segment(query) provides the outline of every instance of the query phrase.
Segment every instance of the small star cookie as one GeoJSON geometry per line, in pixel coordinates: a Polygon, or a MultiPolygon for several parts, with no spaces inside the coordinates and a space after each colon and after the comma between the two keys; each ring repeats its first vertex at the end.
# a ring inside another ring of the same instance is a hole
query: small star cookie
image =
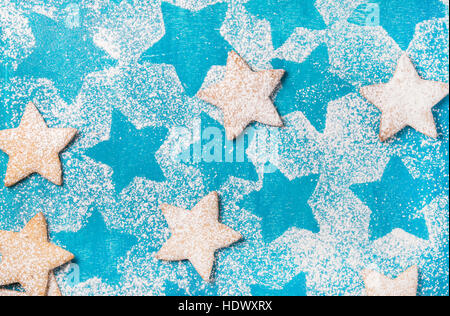
{"type": "Polygon", "coordinates": [[[282,127],[283,123],[271,99],[272,95],[279,84],[285,72],[284,70],[269,70],[256,72],[252,71],[243,59],[236,52],[230,52],[227,63],[225,78],[219,83],[199,92],[197,96],[201,99],[220,108],[223,112],[224,116],[224,125],[226,130],[227,138],[230,140],[237,138],[245,129],[250,124],[255,121],[272,126],[278,127],[282,127]]]}
{"type": "Polygon", "coordinates": [[[404,54],[400,59],[394,75],[390,82],[386,83],[363,87],[360,92],[366,99],[377,107],[382,113],[380,127],[380,137],[381,141],[385,141],[392,137],[404,128],[410,126],[422,133],[430,137],[437,138],[438,134],[436,128],[432,112],[432,108],[449,94],[449,84],[446,83],[424,80],[420,77],[407,54],[404,54]]]}
{"type": "Polygon", "coordinates": [[[418,280],[418,266],[413,266],[404,272],[399,276],[395,279],[391,279],[375,271],[370,270],[366,270],[362,272],[362,274],[366,288],[367,296],[417,296],[418,280]]]}
{"type": "Polygon", "coordinates": [[[228,247],[242,238],[241,234],[218,222],[219,216],[219,198],[217,192],[213,192],[204,198],[190,211],[165,204],[161,206],[161,208],[170,228],[172,235],[162,248],[156,255],[156,259],[168,261],[176,261],[189,260],[205,282],[209,282],[213,267],[215,258],[215,252],[220,249],[228,247]]]}
{"type": "Polygon", "coordinates": [[[75,257],[72,254],[57,246],[52,244],[48,240],[47,224],[43,214],[40,213],[31,219],[21,232],[17,233],[4,231],[0,231],[0,253],[1,257],[0,266],[0,286],[20,283],[28,296],[45,296],[49,293],[49,289],[53,288],[52,292],[59,291],[54,288],[50,275],[54,269],[70,261],[75,257]]]}
{"type": "Polygon", "coordinates": [[[0,131],[0,150],[4,151],[9,157],[8,165],[5,180],[5,184],[8,188],[19,182],[33,173],[38,173],[56,185],[62,185],[62,171],[59,153],[70,143],[78,131],[72,128],[48,128],[43,118],[33,103],[30,102],[26,108],[19,127],[14,129],[4,130],[0,131]]]}

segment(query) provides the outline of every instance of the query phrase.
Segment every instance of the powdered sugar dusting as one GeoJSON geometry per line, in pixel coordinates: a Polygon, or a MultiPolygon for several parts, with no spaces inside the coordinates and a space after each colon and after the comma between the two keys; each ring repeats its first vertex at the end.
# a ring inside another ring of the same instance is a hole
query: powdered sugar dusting
{"type": "MultiPolygon", "coordinates": [[[[380,112],[357,93],[351,93],[328,103],[325,131],[318,133],[303,112],[294,112],[283,117],[285,127],[281,129],[259,125],[250,127],[269,137],[255,139],[245,153],[260,173],[257,182],[232,176],[218,188],[222,203],[220,221],[246,237],[243,241],[217,253],[213,284],[204,283],[187,262],[163,263],[155,258],[156,253],[171,235],[159,206],[164,203],[190,209],[207,193],[207,180],[198,165],[181,163],[176,157],[200,139],[201,135],[192,135],[202,111],[221,122],[220,112],[196,98],[187,96],[173,66],[139,61],[141,54],[165,34],[159,0],[125,1],[79,1],[83,34],[118,63],[84,76],[82,87],[72,101],[64,100],[50,78],[17,77],[10,70],[7,80],[0,79],[1,129],[17,126],[26,103],[34,100],[49,126],[71,126],[81,132],[72,145],[62,156],[65,184],[61,189],[36,176],[11,190],[0,186],[0,229],[20,231],[25,221],[41,211],[48,219],[51,235],[57,237],[59,232],[80,232],[94,211],[100,211],[108,229],[118,229],[137,238],[115,265],[120,279],[109,280],[100,275],[78,282],[71,267],[67,266],[55,272],[62,292],[67,295],[167,295],[174,292],[186,295],[251,295],[255,285],[279,290],[301,273],[306,273],[307,295],[366,295],[361,270],[370,269],[394,278],[413,265],[419,266],[421,294],[448,295],[448,287],[435,281],[448,279],[448,188],[430,188],[431,202],[412,215],[424,216],[429,235],[428,241],[398,228],[376,240],[369,239],[369,227],[372,210],[350,190],[351,185],[380,181],[391,158],[398,155],[414,179],[435,179],[436,172],[448,178],[448,136],[448,102],[435,110],[439,136],[437,140],[422,138],[408,132],[386,144],[378,141],[380,112]],[[321,230],[317,233],[292,227],[273,242],[267,243],[262,236],[261,218],[238,206],[251,193],[262,189],[264,175],[261,169],[269,163],[291,180],[310,175],[320,176],[317,187],[308,201],[321,230]],[[138,176],[122,191],[116,193],[112,167],[86,156],[87,149],[111,138],[112,114],[115,110],[122,112],[138,130],[160,126],[168,128],[169,134],[155,155],[165,177],[165,181],[152,181],[138,176]],[[270,135],[275,135],[277,147],[275,151],[270,135]]],[[[251,15],[245,7],[246,1],[166,1],[194,12],[215,3],[228,2],[228,12],[221,29],[222,36],[255,70],[270,69],[274,57],[302,64],[320,44],[327,45],[332,73],[358,87],[388,81],[392,76],[402,51],[387,31],[381,26],[359,26],[347,21],[354,10],[365,1],[317,0],[315,4],[327,27],[322,30],[310,30],[300,25],[280,49],[273,48],[270,23],[251,15]]],[[[0,7],[0,66],[11,65],[12,70],[31,54],[36,46],[27,15],[37,11],[57,21],[67,21],[67,1],[17,1],[3,0],[0,7]]],[[[419,24],[407,52],[423,79],[448,82],[448,15],[444,18],[432,18],[419,24]]],[[[212,67],[204,83],[206,87],[223,79],[224,67],[212,67]]],[[[6,157],[0,156],[1,171],[7,163],[6,157]]]]}

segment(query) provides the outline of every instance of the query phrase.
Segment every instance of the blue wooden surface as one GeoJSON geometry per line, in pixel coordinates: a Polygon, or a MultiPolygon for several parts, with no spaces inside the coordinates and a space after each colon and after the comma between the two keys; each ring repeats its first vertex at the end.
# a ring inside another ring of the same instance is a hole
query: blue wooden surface
{"type": "MultiPolygon", "coordinates": [[[[65,176],[64,187],[56,187],[36,175],[11,188],[0,187],[0,230],[18,230],[37,212],[43,211],[49,222],[52,240],[74,252],[76,260],[56,273],[64,294],[239,295],[359,295],[364,293],[360,271],[368,267],[394,277],[415,263],[420,267],[420,295],[448,295],[448,154],[449,98],[437,105],[434,112],[440,136],[434,141],[408,128],[386,145],[377,140],[379,112],[357,94],[360,86],[388,80],[402,51],[408,52],[423,78],[448,82],[448,2],[436,0],[297,0],[161,1],[157,0],[100,1],[32,0],[0,0],[0,129],[17,127],[27,101],[35,102],[50,126],[70,126],[80,129],[80,136],[62,156],[65,176]],[[227,145],[219,111],[194,97],[199,88],[221,78],[227,54],[233,48],[256,69],[280,68],[288,70],[275,103],[287,124],[282,130],[253,125],[248,132],[274,135],[274,141],[255,145],[255,138],[243,139],[242,162],[235,143],[231,161],[226,160],[227,145]],[[169,203],[190,209],[210,190],[218,190],[221,196],[221,220],[245,236],[245,241],[218,253],[213,285],[204,284],[189,263],[161,263],[152,257],[170,235],[158,204],[169,203]],[[259,162],[256,148],[265,146],[278,154],[274,157],[263,153],[259,162]]],[[[5,174],[8,158],[0,153],[0,176],[5,174]]]]}

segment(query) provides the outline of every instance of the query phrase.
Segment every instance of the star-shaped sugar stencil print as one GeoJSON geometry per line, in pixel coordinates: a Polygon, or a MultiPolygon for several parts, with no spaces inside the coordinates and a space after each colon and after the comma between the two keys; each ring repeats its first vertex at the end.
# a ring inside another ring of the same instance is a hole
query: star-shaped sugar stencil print
{"type": "Polygon", "coordinates": [[[361,88],[361,93],[369,102],[373,104],[382,112],[380,126],[380,140],[385,141],[391,138],[403,129],[408,126],[412,127],[421,133],[433,138],[437,138],[438,134],[432,112],[432,108],[448,95],[449,91],[449,84],[447,83],[425,80],[421,78],[412,62],[405,52],[400,59],[393,77],[387,84],[378,84],[361,88]]]}
{"type": "Polygon", "coordinates": [[[396,279],[392,279],[378,272],[371,270],[364,270],[362,273],[366,289],[367,296],[383,297],[412,297],[417,296],[419,273],[418,266],[413,266],[401,274],[396,279]]]}
{"type": "Polygon", "coordinates": [[[225,77],[222,81],[200,91],[197,95],[199,98],[219,108],[223,112],[224,118],[224,125],[228,139],[233,140],[240,136],[250,123],[257,122],[271,126],[282,127],[283,123],[271,99],[271,97],[279,84],[284,74],[284,70],[269,70],[256,72],[252,71],[243,59],[236,52],[230,52],[227,63],[225,77]]]}
{"type": "Polygon", "coordinates": [[[18,128],[5,130],[0,130],[0,150],[4,151],[9,157],[8,165],[5,178],[5,185],[9,187],[21,181],[34,173],[38,173],[56,185],[62,185],[63,181],[62,176],[62,168],[59,155],[69,144],[76,135],[77,130],[72,128],[48,128],[43,118],[34,104],[30,102],[26,107],[20,124],[18,128]]]}
{"type": "Polygon", "coordinates": [[[194,96],[201,87],[208,72],[212,66],[223,64],[231,47],[220,34],[220,30],[225,18],[228,4],[222,3],[209,6],[195,12],[175,6],[166,2],[162,2],[161,6],[165,28],[165,34],[162,39],[145,52],[142,56],[140,60],[163,64],[170,64],[174,66],[184,88],[186,92],[189,96],[194,96]]]}
{"type": "Polygon", "coordinates": [[[265,241],[269,243],[273,241],[279,237],[292,227],[309,230],[315,233],[319,232],[319,225],[308,202],[313,193],[316,188],[319,178],[317,175],[307,176],[290,181],[284,174],[277,170],[272,173],[265,173],[262,188],[258,191],[254,191],[244,198],[238,205],[260,217],[261,217],[262,235],[265,241]]]}
{"type": "Polygon", "coordinates": [[[369,227],[370,240],[376,240],[392,232],[394,229],[399,228],[422,239],[428,239],[429,235],[428,230],[424,216],[416,213],[423,208],[430,199],[430,194],[426,190],[428,186],[426,181],[412,178],[412,177],[400,158],[394,157],[389,161],[381,180],[377,182],[362,184],[354,184],[350,188],[362,202],[366,204],[371,211],[371,215],[369,227]]]}
{"type": "Polygon", "coordinates": [[[0,285],[10,285],[18,283],[23,287],[27,295],[34,296],[44,296],[48,294],[49,280],[51,274],[53,270],[71,261],[74,257],[71,253],[49,242],[48,237],[47,224],[43,214],[39,213],[32,219],[28,223],[21,232],[17,233],[13,232],[0,231],[0,252],[1,256],[0,267],[0,285]]]}
{"type": "Polygon", "coordinates": [[[84,282],[92,278],[98,278],[112,282],[116,282],[120,280],[120,276],[117,269],[120,259],[124,257],[133,245],[137,243],[137,238],[131,235],[125,234],[115,229],[109,229],[106,225],[104,218],[100,212],[94,211],[87,223],[81,230],[75,233],[70,233],[62,232],[55,235],[55,240],[59,241],[70,249],[74,253],[75,257],[74,263],[78,264],[80,273],[80,282],[84,282]]]}
{"type": "Polygon", "coordinates": [[[210,282],[215,258],[215,252],[221,249],[228,247],[242,239],[242,235],[227,226],[223,224],[219,223],[219,197],[217,192],[212,192],[201,200],[191,211],[165,204],[161,206],[162,211],[166,219],[172,234],[170,238],[162,247],[156,255],[156,259],[167,261],[178,261],[189,260],[205,282],[210,282]]]}
{"type": "Polygon", "coordinates": [[[275,97],[275,105],[282,116],[298,111],[302,112],[316,129],[317,131],[322,132],[325,128],[328,103],[346,95],[355,90],[354,87],[330,71],[331,66],[329,59],[328,49],[326,45],[322,44],[314,50],[306,60],[302,63],[293,62],[282,59],[275,59],[271,62],[273,67],[279,69],[283,69],[287,72],[282,81],[282,85],[275,97]]]}
{"type": "Polygon", "coordinates": [[[267,20],[271,24],[273,46],[276,48],[280,47],[294,32],[296,28],[301,27],[314,30],[321,30],[326,28],[326,25],[315,6],[315,0],[251,0],[244,5],[251,14],[259,18],[267,20]]]}
{"type": "Polygon", "coordinates": [[[225,131],[222,125],[205,113],[202,113],[200,130],[203,132],[202,139],[190,146],[187,151],[182,153],[181,160],[190,165],[192,165],[199,169],[203,177],[206,192],[216,191],[221,189],[224,184],[232,177],[243,179],[250,181],[257,181],[259,177],[255,166],[250,160],[246,153],[251,140],[249,135],[245,134],[240,136],[236,141],[230,141],[226,139],[225,131]]]}
{"type": "Polygon", "coordinates": [[[18,68],[14,75],[21,77],[26,77],[45,78],[51,80],[58,90],[60,95],[66,102],[71,103],[78,94],[82,86],[84,78],[89,74],[103,69],[108,66],[113,66],[114,62],[108,55],[99,48],[95,46],[87,31],[82,28],[69,28],[62,22],[56,22],[49,18],[43,15],[33,13],[29,18],[31,27],[36,40],[36,46],[32,54],[19,64],[18,68]]]}
{"type": "Polygon", "coordinates": [[[155,157],[156,153],[160,148],[164,142],[168,134],[168,129],[160,127],[149,127],[139,130],[119,111],[113,111],[110,136],[109,140],[100,143],[86,151],[85,155],[97,161],[105,164],[113,169],[113,180],[115,184],[116,191],[120,192],[125,188],[133,181],[135,177],[140,177],[159,182],[164,181],[165,177],[155,157]]]}
{"type": "Polygon", "coordinates": [[[294,277],[291,281],[279,289],[272,289],[259,285],[254,285],[250,288],[252,288],[252,296],[260,297],[265,296],[292,296],[290,297],[298,296],[302,297],[303,296],[307,296],[306,281],[306,277],[304,273],[300,273],[294,277]]]}
{"type": "Polygon", "coordinates": [[[421,22],[435,18],[441,18],[445,16],[445,13],[448,9],[441,1],[437,0],[421,1],[423,0],[410,0],[406,3],[402,0],[371,0],[366,3],[361,4],[357,9],[352,17],[350,17],[349,22],[361,25],[366,25],[366,19],[357,17],[357,14],[362,11],[363,17],[368,14],[373,14],[374,6],[379,7],[379,12],[380,26],[392,37],[402,50],[407,50],[415,34],[417,25],[421,22]],[[372,10],[366,10],[369,5],[372,10]]]}
{"type": "MultiPolygon", "coordinates": [[[[19,9],[17,6],[9,1],[2,1],[2,9],[0,27],[0,64],[7,65],[9,68],[9,72],[12,73],[17,67],[21,60],[30,54],[35,44],[35,40],[30,28],[27,17],[24,15],[24,11],[19,9]]],[[[0,74],[2,71],[0,66],[0,68],[0,74]]]]}

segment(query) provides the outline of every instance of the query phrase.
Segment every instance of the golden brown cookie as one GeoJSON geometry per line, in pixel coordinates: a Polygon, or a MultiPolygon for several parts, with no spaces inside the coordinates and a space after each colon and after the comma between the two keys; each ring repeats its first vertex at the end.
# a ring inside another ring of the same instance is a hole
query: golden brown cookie
{"type": "Polygon", "coordinates": [[[49,284],[50,275],[54,269],[70,261],[75,257],[72,254],[57,246],[50,243],[48,239],[47,224],[43,214],[40,213],[31,220],[27,224],[22,231],[18,233],[14,232],[0,231],[0,252],[1,256],[0,267],[0,285],[9,285],[18,283],[23,287],[27,295],[32,296],[46,296],[49,292],[49,288],[52,288],[52,294],[60,289],[55,289],[54,284],[49,284]]]}
{"type": "Polygon", "coordinates": [[[69,144],[76,134],[78,130],[71,128],[48,128],[43,118],[33,103],[30,102],[27,106],[20,124],[18,128],[0,131],[0,149],[9,155],[9,160],[5,180],[5,185],[9,187],[19,182],[33,173],[38,173],[50,181],[57,185],[62,185],[62,171],[59,153],[69,144]]]}
{"type": "Polygon", "coordinates": [[[227,247],[240,240],[242,236],[230,228],[218,222],[219,216],[219,199],[217,192],[213,192],[204,198],[190,211],[165,204],[161,206],[161,208],[170,228],[172,235],[155,257],[160,260],[173,261],[189,260],[205,282],[209,282],[215,259],[215,252],[220,249],[227,247]]]}
{"type": "Polygon", "coordinates": [[[237,138],[245,129],[249,124],[255,121],[268,125],[278,127],[282,127],[283,123],[273,103],[271,97],[281,80],[285,72],[284,70],[270,70],[254,72],[238,54],[230,51],[227,64],[225,77],[221,82],[203,90],[198,93],[198,97],[203,100],[216,106],[222,110],[224,115],[224,125],[229,141],[237,138]]]}

